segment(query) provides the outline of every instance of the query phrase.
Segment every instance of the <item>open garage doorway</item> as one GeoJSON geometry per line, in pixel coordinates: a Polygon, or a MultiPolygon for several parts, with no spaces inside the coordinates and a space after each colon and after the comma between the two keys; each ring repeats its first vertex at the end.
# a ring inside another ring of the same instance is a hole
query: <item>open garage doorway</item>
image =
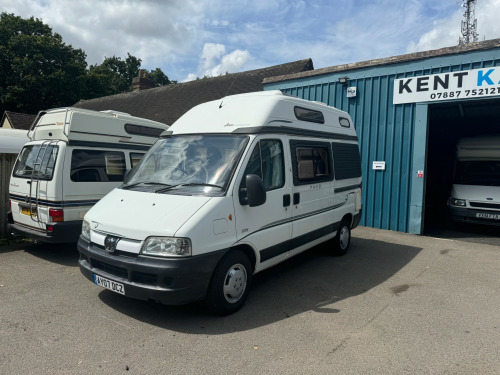
{"type": "MultiPolygon", "coordinates": [[[[423,234],[428,235],[434,235],[445,238],[448,234],[452,237],[457,236],[457,231],[467,230],[464,225],[459,227],[448,219],[447,202],[451,192],[457,141],[461,138],[475,136],[493,134],[500,134],[500,99],[487,99],[449,102],[429,105],[426,173],[424,227],[423,234]]],[[[497,236],[500,227],[480,226],[471,226],[480,231],[484,231],[486,235],[490,234],[497,236]]]]}

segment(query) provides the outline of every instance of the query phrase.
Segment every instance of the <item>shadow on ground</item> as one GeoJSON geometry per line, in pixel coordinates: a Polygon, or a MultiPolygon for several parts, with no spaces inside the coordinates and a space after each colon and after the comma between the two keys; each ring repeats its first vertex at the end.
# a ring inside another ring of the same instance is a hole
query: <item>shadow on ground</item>
{"type": "Polygon", "coordinates": [[[435,224],[427,226],[424,231],[424,235],[427,236],[445,239],[450,239],[476,243],[487,244],[495,246],[500,246],[500,226],[496,226],[462,223],[455,223],[447,221],[439,225],[435,224]]]}
{"type": "Polygon", "coordinates": [[[59,264],[64,266],[73,267],[78,267],[78,262],[79,256],[76,244],[71,243],[67,244],[59,244],[37,243],[31,243],[31,245],[25,246],[24,250],[33,256],[44,260],[53,263],[59,264]]]}
{"type": "Polygon", "coordinates": [[[133,318],[165,329],[192,334],[202,334],[215,335],[248,330],[270,324],[304,312],[313,311],[328,314],[335,314],[340,312],[334,303],[361,294],[386,281],[404,267],[420,252],[422,248],[400,245],[379,241],[354,238],[350,250],[346,256],[338,258],[329,255],[324,244],[301,254],[279,265],[255,275],[251,292],[243,308],[235,314],[225,317],[214,316],[207,312],[202,302],[183,306],[165,306],[151,302],[130,299],[106,290],[99,293],[100,299],[114,309],[133,318]]]}

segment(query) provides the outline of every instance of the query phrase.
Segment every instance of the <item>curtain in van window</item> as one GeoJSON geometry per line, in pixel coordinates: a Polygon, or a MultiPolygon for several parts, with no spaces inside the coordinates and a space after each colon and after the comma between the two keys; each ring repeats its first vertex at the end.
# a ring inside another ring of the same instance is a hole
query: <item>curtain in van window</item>
{"type": "Polygon", "coordinates": [[[71,162],[71,180],[75,182],[118,182],[123,181],[126,167],[124,152],[112,151],[84,150],[73,150],[71,162]]]}

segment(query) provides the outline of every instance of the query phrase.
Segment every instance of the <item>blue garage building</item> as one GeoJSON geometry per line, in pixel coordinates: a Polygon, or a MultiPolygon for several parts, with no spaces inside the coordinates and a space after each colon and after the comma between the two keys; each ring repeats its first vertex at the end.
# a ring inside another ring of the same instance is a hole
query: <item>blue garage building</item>
{"type": "Polygon", "coordinates": [[[315,101],[320,101],[348,112],[354,121],[359,139],[363,173],[363,215],[361,224],[365,226],[419,234],[446,221],[446,203],[450,192],[456,143],[460,137],[500,133],[500,38],[471,44],[307,71],[294,74],[264,79],[264,90],[278,89],[288,94],[315,101]]]}

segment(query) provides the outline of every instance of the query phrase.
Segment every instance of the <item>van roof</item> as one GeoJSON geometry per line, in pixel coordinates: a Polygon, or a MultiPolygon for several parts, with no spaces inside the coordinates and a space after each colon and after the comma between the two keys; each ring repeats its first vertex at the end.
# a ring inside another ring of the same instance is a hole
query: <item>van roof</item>
{"type": "Polygon", "coordinates": [[[273,129],[286,128],[292,128],[320,132],[337,133],[355,136],[354,126],[348,113],[322,103],[310,101],[284,94],[278,90],[267,91],[241,94],[229,96],[223,98],[198,105],[179,118],[168,131],[172,134],[223,133],[229,133],[250,131],[263,127],[273,127],[273,129]],[[348,121],[346,126],[341,126],[339,122],[342,118],[348,121]]]}
{"type": "Polygon", "coordinates": [[[151,120],[137,117],[121,112],[108,110],[103,112],[71,107],[64,107],[42,111],[39,115],[35,125],[28,134],[31,140],[54,140],[88,142],[95,142],[113,144],[143,145],[145,147],[154,143],[161,132],[168,129],[169,125],[151,120]]]}

